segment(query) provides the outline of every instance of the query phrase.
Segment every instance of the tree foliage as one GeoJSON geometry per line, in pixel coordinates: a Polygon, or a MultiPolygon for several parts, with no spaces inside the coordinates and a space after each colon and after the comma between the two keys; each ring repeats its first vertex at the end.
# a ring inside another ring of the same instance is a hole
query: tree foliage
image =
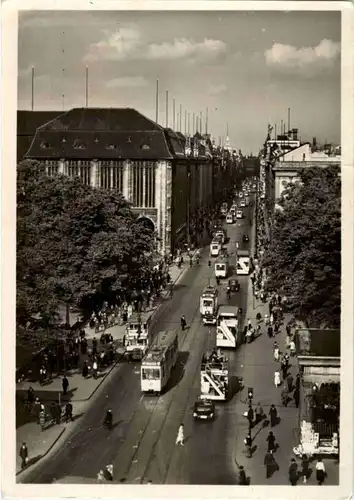
{"type": "Polygon", "coordinates": [[[272,233],[272,239],[264,255],[264,263],[269,273],[268,288],[280,291],[290,299],[293,311],[298,318],[304,320],[309,326],[338,327],[340,323],[341,248],[341,184],[338,167],[321,168],[316,167],[301,171],[300,182],[287,186],[279,203],[281,209],[276,212],[272,233]]]}
{"type": "Polygon", "coordinates": [[[87,315],[95,305],[113,295],[119,296],[124,289],[130,291],[135,287],[139,287],[142,278],[150,272],[154,250],[155,235],[137,220],[128,203],[120,193],[96,189],[84,185],[79,178],[71,178],[64,176],[48,177],[39,163],[25,161],[18,166],[17,175],[17,324],[24,325],[36,315],[43,327],[55,324],[59,304],[81,305],[87,315]]]}

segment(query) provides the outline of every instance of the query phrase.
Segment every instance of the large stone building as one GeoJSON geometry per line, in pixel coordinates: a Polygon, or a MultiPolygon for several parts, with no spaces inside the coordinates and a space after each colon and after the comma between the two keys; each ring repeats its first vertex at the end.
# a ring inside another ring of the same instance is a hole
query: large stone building
{"type": "Polygon", "coordinates": [[[120,191],[143,221],[155,229],[159,237],[159,249],[163,254],[175,251],[177,247],[192,240],[197,244],[197,234],[200,234],[201,222],[220,195],[214,181],[222,174],[229,175],[224,168],[224,163],[214,159],[211,151],[212,147],[209,137],[197,134],[192,137],[185,137],[181,134],[162,127],[133,109],[128,108],[108,109],[75,108],[59,115],[52,116],[37,128],[32,141],[24,158],[44,162],[48,175],[64,174],[72,177],[78,175],[85,184],[104,189],[120,191]]]}

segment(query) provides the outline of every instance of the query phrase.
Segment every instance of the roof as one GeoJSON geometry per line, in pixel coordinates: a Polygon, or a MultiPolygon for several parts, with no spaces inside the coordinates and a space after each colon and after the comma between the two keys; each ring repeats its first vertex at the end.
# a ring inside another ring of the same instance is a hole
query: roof
{"type": "Polygon", "coordinates": [[[301,356],[335,357],[340,357],[340,329],[299,329],[296,336],[297,354],[301,356]]]}
{"type": "Polygon", "coordinates": [[[238,310],[239,309],[235,306],[227,305],[220,305],[218,310],[218,314],[237,314],[238,310]]]}
{"type": "Polygon", "coordinates": [[[138,323],[140,318],[141,322],[142,323],[146,323],[148,319],[152,316],[151,311],[150,313],[144,312],[140,313],[133,313],[127,321],[127,324],[132,323],[138,323]]]}
{"type": "Polygon", "coordinates": [[[40,111],[18,110],[17,113],[17,161],[20,161],[26,154],[30,146],[37,129],[39,127],[59,116],[64,112],[56,111],[40,111]]]}
{"type": "Polygon", "coordinates": [[[174,342],[177,336],[177,330],[169,330],[167,331],[162,331],[157,333],[151,346],[149,350],[145,356],[143,361],[148,362],[156,362],[160,361],[167,348],[174,342]]]}
{"type": "Polygon", "coordinates": [[[184,156],[184,146],[180,138],[175,132],[165,129],[137,111],[131,108],[74,108],[39,127],[26,157],[30,158],[57,159],[61,158],[86,159],[171,159],[184,156]]]}

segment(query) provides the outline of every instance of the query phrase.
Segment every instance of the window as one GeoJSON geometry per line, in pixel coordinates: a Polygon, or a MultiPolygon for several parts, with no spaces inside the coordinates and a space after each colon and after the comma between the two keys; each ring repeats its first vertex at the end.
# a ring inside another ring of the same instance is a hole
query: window
{"type": "Polygon", "coordinates": [[[51,149],[52,147],[52,145],[45,141],[42,141],[40,145],[40,148],[43,149],[51,149]]]}
{"type": "Polygon", "coordinates": [[[306,156],[304,152],[302,156],[302,161],[305,161],[306,156]]]}
{"type": "Polygon", "coordinates": [[[100,187],[104,189],[112,190],[116,190],[122,192],[123,188],[123,170],[124,162],[120,161],[114,161],[104,160],[100,162],[100,173],[101,171],[100,180],[100,187]]]}
{"type": "Polygon", "coordinates": [[[159,380],[160,378],[160,369],[144,368],[142,370],[142,376],[143,380],[159,380]]]}
{"type": "Polygon", "coordinates": [[[82,160],[78,162],[80,167],[79,170],[79,175],[82,181],[85,185],[90,185],[91,183],[91,161],[82,161],[82,160]]]}
{"type": "Polygon", "coordinates": [[[203,305],[205,307],[211,307],[213,305],[213,301],[211,300],[204,300],[203,305]]]}
{"type": "Polygon", "coordinates": [[[74,149],[86,149],[86,144],[82,141],[79,139],[75,139],[74,143],[73,144],[74,149]]]}

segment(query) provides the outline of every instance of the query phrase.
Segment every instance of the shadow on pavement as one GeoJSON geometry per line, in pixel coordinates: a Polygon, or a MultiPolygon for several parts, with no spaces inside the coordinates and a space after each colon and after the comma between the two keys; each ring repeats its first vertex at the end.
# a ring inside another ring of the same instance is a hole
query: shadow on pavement
{"type": "Polygon", "coordinates": [[[171,377],[166,387],[165,393],[166,392],[167,392],[177,385],[182,379],[184,374],[185,368],[184,368],[189,358],[189,352],[183,352],[183,351],[178,353],[177,361],[174,369],[172,372],[171,377]]]}
{"type": "Polygon", "coordinates": [[[231,376],[229,380],[229,392],[228,401],[231,401],[234,396],[243,390],[244,386],[242,377],[238,376],[231,376]]]}

